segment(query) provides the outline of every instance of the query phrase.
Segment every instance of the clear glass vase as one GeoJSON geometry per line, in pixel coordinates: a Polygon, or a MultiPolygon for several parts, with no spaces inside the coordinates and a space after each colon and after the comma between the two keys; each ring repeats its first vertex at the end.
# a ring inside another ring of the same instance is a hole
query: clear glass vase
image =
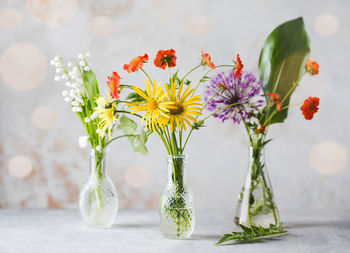
{"type": "Polygon", "coordinates": [[[80,197],[79,206],[81,215],[85,223],[89,226],[99,228],[106,228],[112,225],[116,216],[118,208],[118,197],[116,189],[110,178],[106,175],[105,164],[105,157],[108,150],[98,151],[91,148],[90,155],[90,176],[80,193],[80,197]]]}
{"type": "Polygon", "coordinates": [[[190,189],[186,184],[185,178],[186,172],[185,167],[186,159],[186,155],[168,155],[168,180],[167,185],[162,194],[160,204],[160,229],[162,234],[165,238],[176,239],[185,239],[190,237],[194,230],[195,222],[194,207],[192,193],[190,189]]]}
{"type": "Polygon", "coordinates": [[[244,185],[239,196],[239,198],[236,210],[236,214],[234,220],[237,225],[241,224],[248,227],[255,226],[261,226],[267,228],[270,224],[279,225],[280,221],[277,207],[275,203],[271,184],[265,164],[264,148],[250,146],[249,151],[249,160],[247,173],[244,185]]]}

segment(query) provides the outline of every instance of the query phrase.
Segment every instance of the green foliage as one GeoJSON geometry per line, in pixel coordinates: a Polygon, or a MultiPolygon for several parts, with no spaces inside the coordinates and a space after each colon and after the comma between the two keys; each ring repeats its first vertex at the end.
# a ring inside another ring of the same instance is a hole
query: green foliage
{"type": "Polygon", "coordinates": [[[91,70],[87,71],[84,71],[82,75],[84,83],[85,88],[87,92],[91,105],[94,105],[95,100],[98,98],[99,94],[99,92],[97,80],[95,75],[93,71],[91,70]]]}
{"type": "Polygon", "coordinates": [[[224,234],[224,236],[220,238],[216,245],[220,245],[226,243],[234,243],[247,242],[258,239],[263,239],[263,238],[268,236],[283,235],[287,233],[288,231],[282,228],[282,224],[278,226],[276,226],[272,224],[270,224],[269,228],[264,228],[261,226],[251,226],[250,228],[243,225],[239,225],[243,231],[241,232],[233,232],[229,234],[224,234]]]}
{"type": "Polygon", "coordinates": [[[205,127],[204,122],[204,120],[200,120],[196,123],[197,122],[194,122],[192,127],[193,127],[194,130],[199,130],[201,127],[205,127]]]}
{"type": "Polygon", "coordinates": [[[124,114],[120,119],[120,125],[125,135],[131,135],[127,137],[132,147],[135,152],[139,152],[144,155],[148,153],[147,146],[146,148],[146,143],[148,138],[147,133],[146,133],[143,128],[139,134],[135,134],[135,133],[137,129],[137,123],[132,120],[126,116],[124,114]]]}
{"type": "MultiPolygon", "coordinates": [[[[259,65],[259,70],[260,80],[262,81],[265,94],[276,92],[284,99],[289,90],[294,89],[293,84],[297,82],[301,75],[310,52],[310,44],[308,35],[305,29],[303,20],[300,16],[299,18],[292,20],[282,24],[272,31],[266,40],[260,54],[259,65]]],[[[270,123],[277,123],[282,122],[287,118],[288,108],[287,108],[275,114],[270,123]]],[[[284,101],[283,106],[289,105],[290,95],[284,101]]],[[[271,110],[267,112],[266,118],[272,113],[271,110]]]]}
{"type": "Polygon", "coordinates": [[[122,129],[125,134],[130,135],[134,134],[137,129],[137,125],[136,122],[135,122],[126,116],[124,115],[122,115],[120,119],[120,125],[122,129]]]}
{"type": "MultiPolygon", "coordinates": [[[[175,82],[177,85],[177,87],[179,87],[181,83],[181,81],[178,76],[178,74],[179,70],[178,70],[174,73],[176,74],[173,74],[169,81],[175,82]]],[[[170,82],[169,84],[169,89],[170,87],[170,82]]]]}
{"type": "Polygon", "coordinates": [[[145,99],[135,92],[131,92],[127,95],[126,100],[128,100],[131,102],[129,103],[140,102],[145,101],[145,99]]]}
{"type": "Polygon", "coordinates": [[[185,86],[186,85],[190,85],[191,83],[191,81],[187,79],[184,81],[185,86]]]}

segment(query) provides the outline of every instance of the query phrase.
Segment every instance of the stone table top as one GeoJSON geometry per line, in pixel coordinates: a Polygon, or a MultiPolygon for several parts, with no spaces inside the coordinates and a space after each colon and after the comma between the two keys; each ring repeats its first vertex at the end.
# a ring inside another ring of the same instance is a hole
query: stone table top
{"type": "Polygon", "coordinates": [[[247,243],[224,246],[214,246],[215,242],[224,234],[238,229],[233,223],[233,216],[231,211],[196,211],[196,229],[190,240],[176,240],[164,239],[159,231],[158,211],[119,211],[115,224],[110,229],[96,229],[85,226],[80,218],[79,212],[75,210],[20,210],[2,209],[0,213],[0,253],[10,253],[14,252],[29,253],[64,253],[68,252],[79,253],[101,252],[106,253],[112,252],[125,253],[141,252],[160,253],[213,252],[269,252],[299,252],[328,252],[350,252],[350,212],[323,212],[317,211],[311,212],[289,211],[281,212],[281,218],[290,234],[281,237],[247,243]]]}

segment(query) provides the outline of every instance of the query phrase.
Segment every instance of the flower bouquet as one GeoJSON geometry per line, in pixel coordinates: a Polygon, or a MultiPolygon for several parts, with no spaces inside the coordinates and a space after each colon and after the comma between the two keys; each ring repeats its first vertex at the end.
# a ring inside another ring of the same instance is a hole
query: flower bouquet
{"type": "MultiPolygon", "coordinates": [[[[161,233],[167,238],[187,238],[193,233],[195,222],[193,199],[191,191],[185,181],[185,165],[187,156],[184,152],[193,131],[203,127],[205,120],[212,116],[215,112],[203,118],[199,118],[210,100],[203,105],[200,96],[195,94],[199,85],[208,79],[208,74],[216,68],[223,67],[236,67],[236,72],[239,73],[241,69],[240,64],[232,65],[223,65],[217,66],[212,62],[209,54],[201,52],[202,59],[200,63],[188,72],[182,77],[179,76],[179,70],[172,74],[171,69],[175,67],[177,58],[173,49],[168,50],[160,50],[157,54],[154,60],[154,65],[163,70],[167,69],[169,74],[169,79],[166,83],[158,82],[151,78],[149,74],[142,68],[144,63],[148,60],[148,55],[139,56],[131,60],[129,64],[124,64],[124,69],[130,73],[140,70],[144,73],[146,77],[144,90],[134,86],[134,93],[130,93],[128,97],[132,102],[128,104],[133,114],[144,112],[142,119],[142,123],[145,127],[148,133],[156,133],[160,138],[163,143],[168,155],[168,183],[162,195],[160,203],[160,223],[161,233]],[[191,81],[187,78],[191,73],[201,67],[209,68],[195,86],[191,85],[191,81]]],[[[223,88],[219,87],[217,93],[223,88]]]]}
{"type": "Polygon", "coordinates": [[[56,72],[55,81],[65,81],[66,88],[62,93],[66,102],[70,104],[72,111],[75,112],[84,128],[86,135],[79,138],[79,145],[82,149],[89,143],[91,147],[90,154],[90,177],[80,194],[80,211],[83,219],[88,225],[96,227],[109,227],[113,222],[117,213],[118,205],[118,201],[117,192],[112,182],[105,172],[105,157],[108,150],[107,147],[113,141],[126,136],[130,141],[135,152],[148,153],[145,144],[147,137],[143,129],[137,133],[137,124],[124,114],[131,114],[128,110],[118,109],[127,102],[120,99],[119,94],[127,85],[120,84],[120,76],[115,71],[108,79],[107,84],[109,88],[109,94],[106,88],[106,97],[102,96],[99,90],[95,74],[90,68],[86,59],[91,56],[89,52],[83,52],[78,55],[78,59],[74,59],[65,64],[63,60],[60,56],[55,56],[50,63],[56,67],[56,72]],[[112,138],[112,135],[116,129],[120,129],[125,133],[116,137],[112,138]]]}
{"type": "MultiPolygon", "coordinates": [[[[309,40],[301,17],[287,22],[279,26],[269,35],[261,52],[259,63],[260,80],[251,73],[244,70],[241,76],[236,77],[232,71],[227,73],[220,73],[212,79],[206,90],[209,111],[225,108],[227,104],[238,103],[213,115],[222,120],[232,119],[233,123],[243,123],[249,139],[249,162],[245,182],[239,197],[235,218],[235,223],[243,229],[244,236],[240,233],[226,234],[218,243],[222,243],[233,240],[247,240],[261,236],[287,233],[281,226],[278,212],[264,159],[264,146],[272,140],[267,138],[267,132],[270,125],[283,122],[287,117],[289,107],[293,106],[290,102],[291,96],[305,74],[316,75],[318,71],[318,64],[308,59],[310,51],[309,40]],[[212,100],[211,97],[219,86],[224,88],[221,93],[217,93],[212,100]]],[[[315,97],[308,97],[300,108],[306,120],[311,120],[318,110],[319,98],[315,97]]]]}

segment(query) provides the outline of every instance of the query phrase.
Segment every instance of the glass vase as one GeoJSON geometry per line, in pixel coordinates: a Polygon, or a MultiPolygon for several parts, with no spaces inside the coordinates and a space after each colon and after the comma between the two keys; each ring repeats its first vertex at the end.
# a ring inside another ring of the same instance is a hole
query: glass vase
{"type": "Polygon", "coordinates": [[[185,167],[186,159],[186,155],[168,155],[168,182],[162,194],[160,204],[160,229],[162,234],[165,238],[176,239],[185,239],[190,237],[194,230],[195,222],[194,207],[192,193],[186,182],[186,171],[185,167]]]}
{"type": "Polygon", "coordinates": [[[248,227],[255,226],[261,226],[267,228],[270,224],[279,225],[280,221],[277,207],[274,200],[274,197],[270,181],[265,163],[264,148],[250,146],[249,151],[249,163],[244,185],[239,196],[239,198],[236,210],[236,214],[234,220],[237,225],[241,224],[248,227]]]}
{"type": "Polygon", "coordinates": [[[112,225],[116,216],[118,208],[118,197],[116,189],[113,183],[106,173],[105,164],[105,158],[108,150],[98,151],[93,148],[90,152],[90,176],[80,193],[80,197],[79,206],[81,215],[85,223],[89,226],[99,228],[106,228],[112,225]]]}

